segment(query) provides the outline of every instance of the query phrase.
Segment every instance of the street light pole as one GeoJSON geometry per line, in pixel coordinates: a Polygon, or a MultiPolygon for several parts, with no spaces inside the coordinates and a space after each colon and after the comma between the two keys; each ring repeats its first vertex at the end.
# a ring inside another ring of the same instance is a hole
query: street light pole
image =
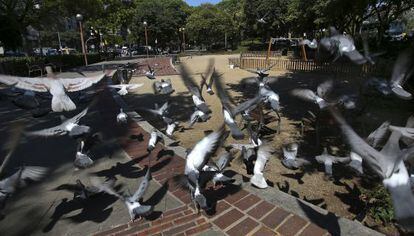
{"type": "Polygon", "coordinates": [[[183,42],[182,49],[183,47],[183,52],[185,52],[185,28],[183,27],[184,28],[179,28],[179,31],[182,32],[183,42]]]}
{"type": "Polygon", "coordinates": [[[88,65],[87,57],[86,53],[85,44],[83,36],[83,27],[82,23],[83,17],[81,14],[77,14],[76,17],[76,18],[79,23],[80,32],[80,36],[81,42],[82,50],[84,57],[85,65],[88,65]]]}
{"type": "Polygon", "coordinates": [[[148,24],[145,20],[143,23],[145,29],[145,33],[146,47],[147,58],[149,58],[148,44],[148,40],[147,27],[148,24]]]}

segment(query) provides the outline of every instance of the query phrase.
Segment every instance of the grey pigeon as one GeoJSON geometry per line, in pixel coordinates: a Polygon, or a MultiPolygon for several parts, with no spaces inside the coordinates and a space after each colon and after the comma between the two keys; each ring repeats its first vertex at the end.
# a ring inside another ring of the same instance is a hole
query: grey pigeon
{"type": "Polygon", "coordinates": [[[362,138],[358,136],[352,128],[348,124],[339,112],[331,107],[330,111],[333,116],[340,126],[353,152],[354,152],[361,156],[366,163],[383,179],[383,184],[391,194],[394,210],[396,220],[402,228],[408,232],[414,232],[414,195],[411,189],[410,181],[410,177],[406,168],[402,160],[414,153],[414,147],[401,150],[399,146],[399,141],[402,135],[397,131],[393,131],[387,142],[381,151],[376,150],[365,142],[362,138]]]}
{"type": "Polygon", "coordinates": [[[232,159],[232,155],[228,152],[226,152],[221,155],[216,163],[211,163],[207,164],[203,167],[203,171],[207,171],[214,172],[214,174],[212,180],[212,181],[215,187],[217,183],[226,183],[234,181],[235,180],[223,174],[224,170],[228,167],[232,159]]]}
{"type": "Polygon", "coordinates": [[[192,99],[194,104],[197,108],[205,113],[211,113],[211,111],[208,107],[202,95],[202,86],[200,89],[194,80],[194,78],[190,76],[190,75],[186,66],[182,65],[180,70],[180,74],[184,84],[192,95],[192,99]]]}
{"type": "Polygon", "coordinates": [[[392,76],[390,82],[391,89],[393,93],[402,99],[408,100],[412,99],[412,95],[402,87],[406,81],[412,77],[414,73],[414,47],[407,50],[403,50],[398,57],[394,65],[392,76]]]}
{"type": "Polygon", "coordinates": [[[83,137],[82,136],[78,142],[78,145],[75,159],[74,164],[75,167],[82,169],[87,168],[93,165],[94,161],[90,158],[89,153],[92,147],[96,144],[102,141],[101,138],[101,134],[97,133],[93,135],[87,135],[83,137]]]}
{"type": "Polygon", "coordinates": [[[153,89],[155,94],[170,94],[174,92],[175,91],[172,86],[171,79],[166,79],[168,80],[161,79],[161,81],[160,82],[156,81],[153,84],[153,89]]]}
{"type": "Polygon", "coordinates": [[[118,193],[109,185],[101,182],[97,179],[93,179],[93,185],[100,189],[100,190],[117,197],[123,201],[127,208],[130,216],[131,222],[138,217],[139,218],[147,216],[151,214],[154,210],[154,206],[150,205],[144,205],[140,202],[146,192],[152,178],[151,171],[148,166],[146,173],[143,179],[139,185],[138,188],[132,196],[128,195],[122,195],[118,193]]]}
{"type": "Polygon", "coordinates": [[[309,101],[314,103],[318,105],[320,109],[324,109],[328,106],[328,102],[325,100],[327,95],[332,89],[333,85],[333,81],[332,80],[328,80],[318,85],[316,93],[309,89],[294,89],[291,94],[302,99],[306,101],[309,101]]]}
{"type": "Polygon", "coordinates": [[[159,140],[163,140],[163,138],[161,134],[154,128],[151,133],[150,136],[150,138],[148,142],[147,151],[150,152],[154,149],[159,140]]]}
{"type": "Polygon", "coordinates": [[[214,65],[214,59],[212,58],[210,58],[208,67],[205,73],[201,75],[202,81],[201,79],[200,90],[202,91],[204,86],[206,86],[206,92],[211,95],[214,95],[214,91],[213,91],[212,87],[215,77],[212,76],[215,70],[214,65]],[[207,81],[208,79],[208,83],[207,81]]]}
{"type": "Polygon", "coordinates": [[[145,75],[148,79],[153,80],[155,79],[155,70],[150,67],[152,66],[148,65],[148,70],[149,71],[145,72],[145,75]]]}
{"type": "Polygon", "coordinates": [[[334,61],[336,61],[339,57],[344,56],[348,57],[352,62],[359,65],[367,62],[367,59],[361,54],[357,51],[354,42],[352,38],[348,35],[339,34],[334,27],[330,27],[331,36],[320,39],[320,46],[331,53],[332,55],[336,55],[334,61]]]}
{"type": "Polygon", "coordinates": [[[204,111],[199,110],[196,108],[192,115],[191,114],[189,125],[190,129],[196,122],[206,122],[210,117],[210,115],[203,112],[204,111]]]}
{"type": "Polygon", "coordinates": [[[368,144],[375,148],[378,148],[381,143],[386,140],[386,137],[389,132],[388,130],[390,125],[390,122],[386,121],[387,122],[382,123],[380,127],[377,128],[377,129],[370,133],[366,140],[368,144]]]}
{"type": "Polygon", "coordinates": [[[325,146],[323,153],[320,155],[315,157],[315,158],[319,163],[324,164],[325,168],[325,174],[329,176],[332,176],[333,172],[332,169],[332,165],[335,163],[348,163],[351,161],[350,157],[339,157],[333,156],[329,154],[326,147],[325,146]]]}
{"type": "Polygon", "coordinates": [[[128,119],[128,117],[126,113],[124,112],[122,108],[120,108],[120,112],[117,115],[116,119],[118,124],[126,124],[128,119]]]}
{"type": "MultiPolygon", "coordinates": [[[[54,189],[55,190],[65,190],[73,193],[74,194],[73,199],[80,199],[85,200],[100,193],[104,192],[103,189],[93,185],[87,185],[83,184],[81,180],[77,179],[75,184],[63,184],[54,189]]],[[[115,184],[115,179],[113,178],[109,178],[111,179],[106,180],[103,184],[108,186],[112,188],[115,184]]]]}
{"type": "Polygon", "coordinates": [[[282,163],[286,168],[294,170],[300,168],[305,165],[309,165],[311,163],[310,162],[306,160],[301,158],[297,158],[298,147],[299,147],[297,143],[290,143],[290,144],[283,146],[282,151],[283,149],[283,156],[282,163]]]}
{"type": "Polygon", "coordinates": [[[37,131],[33,131],[25,133],[29,136],[40,136],[47,137],[58,136],[62,136],[67,134],[72,137],[80,136],[86,134],[90,133],[90,128],[89,126],[79,125],[80,119],[84,117],[87,114],[89,107],[88,107],[83,110],[83,111],[71,118],[63,121],[60,125],[53,127],[37,131]]]}

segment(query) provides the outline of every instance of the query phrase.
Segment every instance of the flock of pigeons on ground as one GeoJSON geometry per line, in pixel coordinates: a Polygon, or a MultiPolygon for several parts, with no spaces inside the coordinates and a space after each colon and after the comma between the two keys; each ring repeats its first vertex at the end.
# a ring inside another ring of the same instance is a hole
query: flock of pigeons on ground
{"type": "MultiPolygon", "coordinates": [[[[257,92],[254,97],[238,104],[233,99],[224,85],[222,75],[215,70],[214,60],[210,60],[206,71],[201,77],[201,84],[197,83],[185,65],[180,65],[180,75],[191,96],[194,106],[194,111],[189,118],[188,128],[199,122],[206,122],[211,118],[212,112],[203,97],[203,87],[210,96],[216,95],[221,102],[224,121],[220,128],[201,139],[187,153],[184,173],[178,175],[173,179],[190,192],[191,198],[197,209],[207,209],[211,206],[203,193],[210,180],[214,185],[231,183],[235,180],[225,175],[225,170],[233,159],[236,150],[240,150],[240,158],[246,166],[247,174],[251,175],[250,182],[253,186],[263,189],[267,188],[268,184],[264,175],[264,168],[275,150],[262,138],[265,134],[280,132],[280,108],[279,95],[270,87],[269,68],[249,72],[256,73],[255,84],[257,92]],[[278,123],[275,130],[268,127],[263,116],[264,108],[275,113],[278,123]],[[235,140],[245,139],[244,129],[248,130],[250,144],[233,144],[224,147],[225,140],[231,135],[235,140]],[[223,151],[214,162],[213,158],[221,146],[223,151]]],[[[343,96],[338,99],[331,99],[330,94],[335,87],[333,81],[329,80],[320,84],[315,92],[309,89],[294,89],[292,95],[317,105],[320,110],[329,112],[339,125],[351,151],[348,157],[339,157],[331,155],[326,148],[321,155],[315,157],[316,161],[324,165],[326,175],[332,175],[332,164],[345,164],[361,175],[366,174],[365,168],[370,169],[381,178],[384,185],[391,194],[396,219],[403,230],[414,232],[414,195],[412,190],[414,161],[414,116],[409,118],[405,127],[394,126],[386,122],[364,139],[359,136],[347,122],[341,113],[358,105],[349,97],[343,96]]],[[[69,79],[58,78],[49,68],[47,78],[29,78],[0,75],[0,82],[13,87],[34,92],[48,92],[52,95],[51,102],[51,109],[56,112],[75,110],[76,106],[66,93],[84,90],[108,76],[112,77],[116,71],[99,74],[95,76],[69,79]]],[[[67,135],[79,141],[74,163],[77,168],[89,168],[94,162],[88,154],[90,149],[100,140],[99,133],[93,133],[91,127],[79,123],[96,100],[80,113],[69,119],[63,118],[61,125],[37,131],[25,132],[26,136],[41,136],[46,137],[67,135]]],[[[106,193],[116,196],[126,204],[131,220],[149,215],[153,212],[154,206],[142,204],[142,199],[151,180],[151,166],[149,161],[146,174],[134,194],[123,193],[114,189],[115,180],[111,179],[102,181],[97,178],[91,178],[91,186],[86,186],[77,180],[74,197],[84,199],[98,193],[106,193]]],[[[405,81],[411,77],[414,71],[414,49],[403,51],[397,59],[392,76],[386,87],[390,92],[403,99],[411,99],[412,95],[402,87],[405,81]]],[[[362,55],[356,50],[351,37],[333,31],[332,35],[321,40],[318,46],[329,50],[334,55],[347,57],[357,64],[371,62],[368,54],[362,55]]],[[[0,203],[4,205],[7,199],[29,179],[40,180],[47,172],[46,167],[20,167],[17,172],[0,181],[0,203]]],[[[169,112],[170,104],[167,100],[162,106],[154,103],[154,108],[137,108],[137,110],[151,114],[165,123],[165,134],[171,138],[180,124],[169,112]]],[[[299,145],[294,142],[283,147],[282,165],[290,169],[297,169],[309,164],[309,160],[297,157],[299,145]]],[[[3,162],[0,172],[1,175],[18,142],[21,130],[17,124],[10,138],[9,152],[3,162]]],[[[118,95],[125,96],[129,90],[138,88],[144,84],[131,84],[122,76],[117,76],[120,84],[108,86],[119,90],[118,95]]],[[[174,90],[170,79],[152,83],[155,94],[172,94],[174,90]]],[[[164,135],[155,128],[151,133],[147,148],[147,152],[152,152],[158,142],[164,140],[164,135]]],[[[119,125],[127,123],[128,115],[121,109],[115,118],[119,125]]],[[[155,80],[155,71],[150,67],[146,75],[149,80],[155,80]]],[[[372,86],[383,94],[385,88],[372,86]]]]}

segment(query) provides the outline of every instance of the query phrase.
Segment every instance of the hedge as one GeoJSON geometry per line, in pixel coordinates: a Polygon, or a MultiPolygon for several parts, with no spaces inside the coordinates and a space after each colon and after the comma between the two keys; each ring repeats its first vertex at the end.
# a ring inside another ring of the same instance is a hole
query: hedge
{"type": "MultiPolygon", "coordinates": [[[[40,57],[6,57],[0,58],[0,73],[20,76],[28,76],[28,65],[39,65],[43,68],[45,64],[51,63],[62,69],[62,71],[66,71],[66,70],[84,65],[84,58],[82,54],[76,54],[72,55],[59,55],[40,57]]],[[[105,59],[107,55],[101,54],[87,54],[88,64],[91,64],[99,62],[105,59]]]]}

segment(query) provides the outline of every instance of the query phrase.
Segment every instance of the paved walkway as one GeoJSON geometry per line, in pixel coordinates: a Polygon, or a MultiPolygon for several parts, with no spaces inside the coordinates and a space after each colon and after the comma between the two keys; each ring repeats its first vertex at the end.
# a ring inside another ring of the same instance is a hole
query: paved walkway
{"type": "MultiPolygon", "coordinates": [[[[183,173],[185,159],[170,151],[159,143],[153,152],[146,156],[146,148],[149,137],[148,133],[134,121],[130,120],[128,131],[119,141],[122,148],[132,158],[140,157],[136,164],[143,168],[151,158],[151,165],[155,165],[163,160],[164,155],[172,154],[171,161],[166,166],[153,172],[153,181],[163,185],[168,184],[168,195],[177,199],[181,204],[178,208],[165,211],[161,217],[153,221],[142,220],[118,225],[107,231],[97,233],[96,235],[193,235],[197,234],[206,235],[302,235],[306,236],[319,235],[330,235],[327,231],[297,215],[288,212],[280,207],[262,199],[261,197],[236,186],[219,187],[215,189],[211,186],[205,190],[205,194],[216,201],[212,211],[198,214],[192,206],[189,194],[168,180],[178,173],[183,173]],[[131,137],[141,137],[139,142],[131,137]]],[[[117,129],[114,118],[119,111],[119,107],[108,92],[104,96],[105,111],[102,118],[109,127],[117,129]]]]}

